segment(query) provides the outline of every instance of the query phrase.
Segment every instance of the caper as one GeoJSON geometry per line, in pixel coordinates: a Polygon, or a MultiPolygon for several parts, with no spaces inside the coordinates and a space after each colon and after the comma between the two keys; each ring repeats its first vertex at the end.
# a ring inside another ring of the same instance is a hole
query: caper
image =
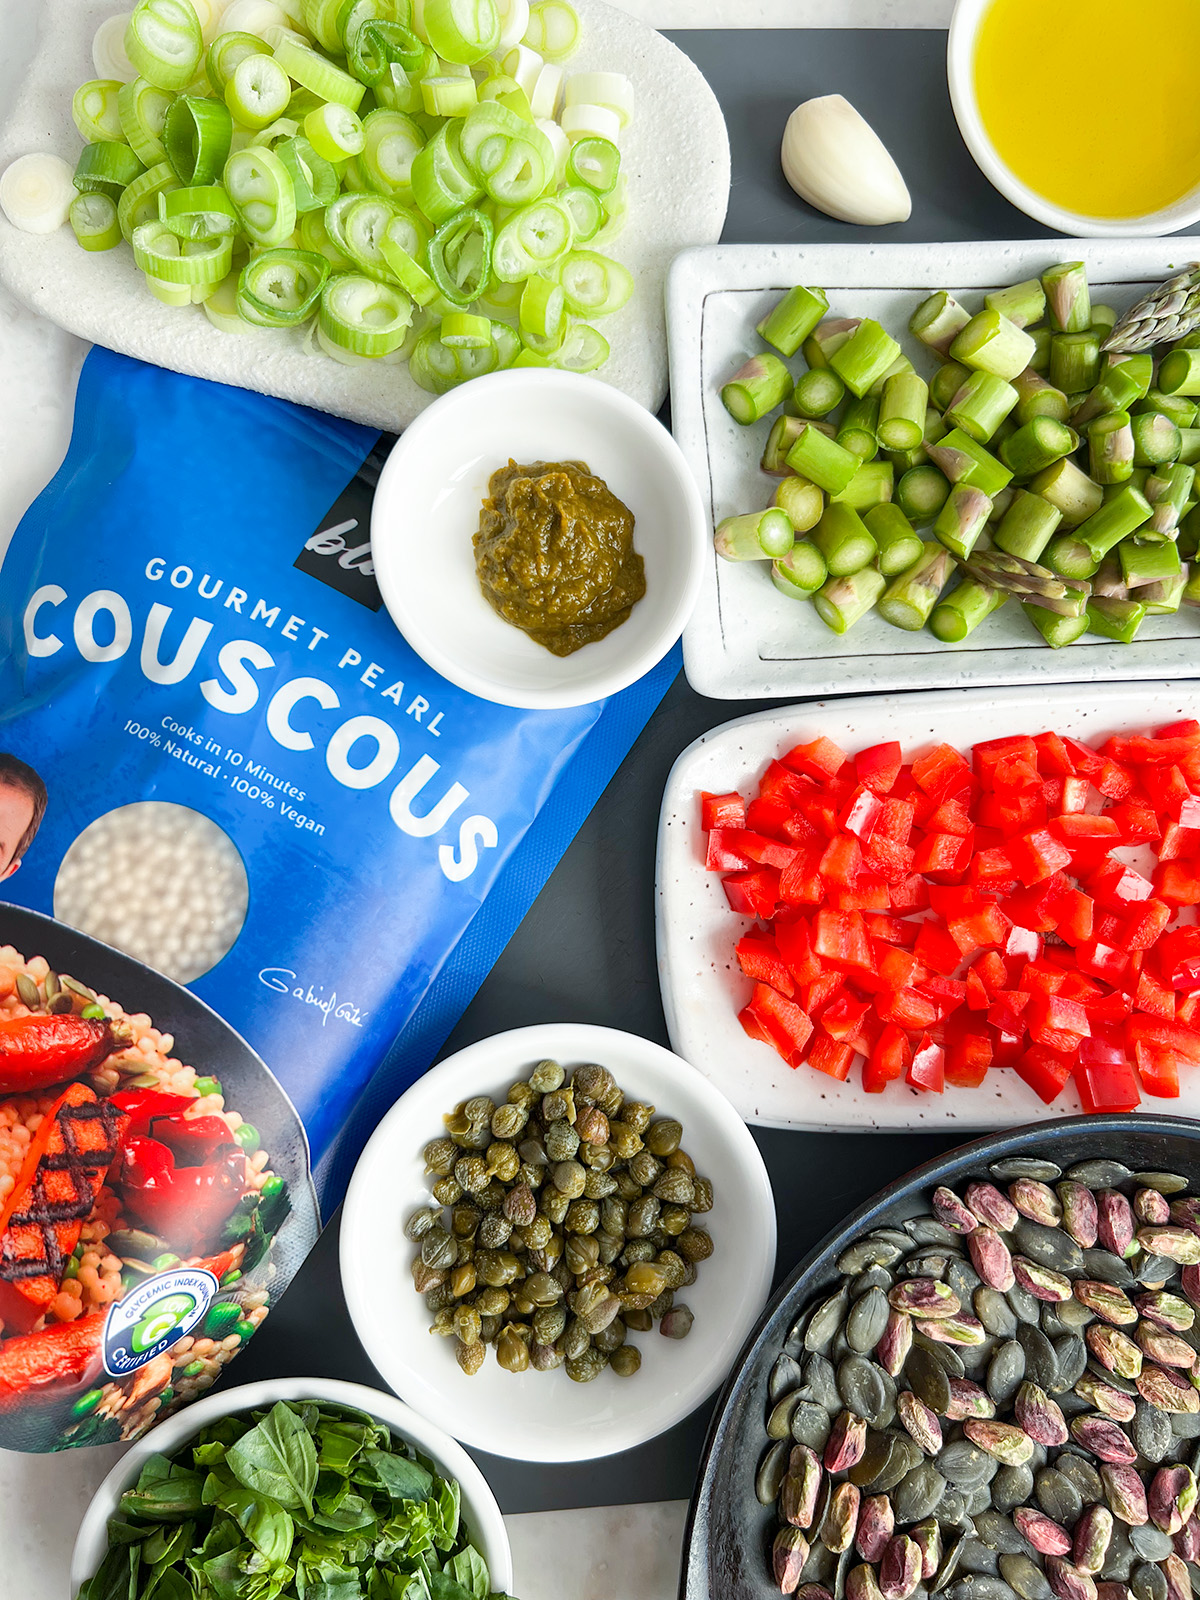
{"type": "Polygon", "coordinates": [[[520,1276],[520,1265],[516,1256],[510,1252],[504,1251],[485,1250],[480,1252],[475,1263],[479,1281],[491,1287],[508,1287],[520,1276]]]}
{"type": "Polygon", "coordinates": [[[500,1249],[509,1243],[513,1230],[513,1223],[501,1212],[489,1213],[482,1219],[476,1236],[479,1247],[491,1249],[500,1249]]]}
{"type": "Polygon", "coordinates": [[[688,1259],[685,1263],[685,1275],[681,1287],[690,1286],[697,1281],[698,1273],[695,1261],[688,1259]]]}
{"type": "Polygon", "coordinates": [[[648,1128],[654,1115],[655,1107],[645,1103],[630,1101],[626,1101],[622,1107],[621,1120],[639,1136],[643,1135],[648,1128]]]}
{"type": "Polygon", "coordinates": [[[554,1277],[545,1272],[538,1272],[529,1276],[522,1285],[522,1297],[530,1303],[531,1309],[554,1305],[562,1299],[563,1293],[562,1287],[554,1277]]]}
{"type": "Polygon", "coordinates": [[[412,1242],[417,1242],[438,1222],[440,1213],[432,1208],[426,1207],[418,1210],[411,1214],[404,1226],[405,1236],[412,1242]]]}
{"type": "Polygon", "coordinates": [[[606,1364],[606,1356],[592,1345],[579,1358],[565,1360],[565,1370],[572,1381],[583,1383],[591,1381],[603,1371],[606,1364]]]}
{"type": "Polygon", "coordinates": [[[610,1123],[610,1142],[618,1158],[629,1161],[642,1147],[642,1140],[630,1125],[622,1121],[618,1120],[610,1123]]]}
{"type": "Polygon", "coordinates": [[[533,1369],[540,1372],[550,1371],[563,1365],[564,1358],[555,1343],[545,1344],[535,1341],[530,1350],[530,1364],[533,1369]]]}
{"type": "Polygon", "coordinates": [[[593,1342],[596,1348],[610,1356],[624,1343],[626,1336],[626,1328],[622,1318],[618,1315],[606,1326],[593,1335],[593,1342]]]}
{"type": "Polygon", "coordinates": [[[506,1097],[507,1102],[522,1108],[531,1114],[536,1106],[539,1097],[537,1092],[530,1082],[518,1081],[511,1086],[506,1097]]]}
{"type": "Polygon", "coordinates": [[[468,1375],[472,1375],[477,1372],[484,1362],[486,1351],[483,1343],[464,1344],[460,1342],[456,1344],[455,1353],[460,1368],[468,1375]]]}
{"type": "Polygon", "coordinates": [[[532,1221],[537,1212],[537,1204],[532,1191],[527,1184],[519,1183],[506,1194],[503,1204],[503,1214],[512,1223],[524,1226],[532,1221]]]}
{"type": "Polygon", "coordinates": [[[616,1088],[615,1082],[610,1072],[601,1065],[589,1063],[576,1068],[573,1076],[572,1087],[581,1100],[586,1100],[594,1104],[602,1103],[616,1088]]]}
{"type": "Polygon", "coordinates": [[[498,1315],[481,1315],[481,1339],[486,1344],[494,1343],[501,1327],[502,1317],[498,1315]]]}
{"type": "Polygon", "coordinates": [[[606,1284],[594,1283],[585,1285],[570,1298],[571,1307],[582,1326],[591,1336],[608,1326],[621,1310],[620,1301],[606,1284]]]}
{"type": "Polygon", "coordinates": [[[439,1224],[434,1224],[421,1238],[421,1258],[427,1267],[438,1269],[447,1269],[453,1265],[458,1257],[458,1243],[447,1230],[439,1224]]]}
{"type": "Polygon", "coordinates": [[[477,1206],[469,1202],[460,1202],[451,1209],[451,1230],[457,1239],[461,1240],[470,1238],[475,1234],[482,1219],[482,1213],[477,1206]]]}
{"type": "Polygon", "coordinates": [[[446,1281],[447,1274],[444,1269],[430,1267],[419,1256],[412,1261],[410,1269],[417,1292],[423,1294],[432,1288],[446,1281]]]}
{"type": "Polygon", "coordinates": [[[451,1272],[449,1282],[452,1293],[457,1299],[473,1291],[476,1286],[477,1278],[476,1268],[473,1262],[457,1264],[451,1272]]]}
{"type": "Polygon", "coordinates": [[[479,1342],[481,1329],[481,1315],[475,1307],[461,1304],[455,1308],[451,1314],[452,1327],[455,1335],[463,1344],[473,1344],[479,1342]]]}
{"type": "Polygon", "coordinates": [[[553,1237],[553,1226],[549,1218],[543,1214],[538,1214],[522,1230],[523,1241],[526,1248],[532,1251],[540,1251],[545,1250],[553,1237]]]}
{"type": "Polygon", "coordinates": [[[561,1225],[571,1202],[567,1196],[560,1191],[550,1186],[539,1197],[539,1209],[554,1225],[561,1225]]]}
{"type": "Polygon", "coordinates": [[[674,1292],[670,1289],[666,1289],[646,1308],[653,1320],[659,1320],[670,1310],[674,1302],[674,1292]]]}
{"type": "Polygon", "coordinates": [[[520,1169],[520,1159],[514,1146],[510,1143],[497,1139],[488,1146],[485,1158],[488,1172],[492,1178],[507,1184],[515,1179],[520,1169]]]}
{"type": "Polygon", "coordinates": [[[597,1202],[584,1198],[579,1198],[570,1203],[562,1224],[569,1234],[591,1234],[599,1227],[599,1206],[597,1202]]]}
{"type": "Polygon", "coordinates": [[[569,1270],[577,1276],[582,1276],[599,1263],[599,1245],[594,1235],[573,1234],[566,1242],[564,1250],[564,1260],[569,1270]]]}
{"type": "Polygon", "coordinates": [[[542,1100],[539,1113],[543,1124],[548,1128],[556,1122],[562,1121],[569,1124],[574,1121],[575,1109],[573,1096],[570,1089],[560,1089],[547,1094],[542,1100]]]}
{"type": "Polygon", "coordinates": [[[704,1228],[691,1227],[678,1237],[675,1248],[686,1260],[694,1263],[709,1258],[713,1251],[712,1238],[704,1228]]]}
{"type": "Polygon", "coordinates": [[[559,1089],[565,1080],[565,1070],[555,1061],[547,1059],[538,1063],[529,1074],[529,1085],[540,1094],[547,1094],[559,1089]]]}
{"type": "Polygon", "coordinates": [[[695,1319],[689,1308],[683,1305],[673,1307],[663,1318],[659,1326],[659,1332],[668,1338],[681,1339],[689,1335],[695,1319]]]}
{"type": "Polygon", "coordinates": [[[706,1213],[712,1210],[713,1202],[713,1186],[711,1180],[703,1177],[695,1177],[693,1181],[694,1185],[694,1196],[691,1206],[691,1210],[696,1213],[706,1213]]]}
{"type": "Polygon", "coordinates": [[[683,1285],[686,1274],[686,1263],[675,1251],[667,1249],[661,1252],[657,1258],[657,1263],[663,1270],[667,1287],[675,1290],[683,1285]]]}
{"type": "Polygon", "coordinates": [[[601,1200],[615,1193],[617,1187],[616,1180],[610,1173],[594,1170],[588,1170],[585,1177],[584,1196],[594,1200],[601,1200]]]}
{"type": "Polygon", "coordinates": [[[556,1163],[571,1160],[579,1149],[580,1139],[578,1134],[568,1121],[560,1119],[551,1122],[547,1127],[544,1138],[545,1153],[549,1162],[556,1163]]]}
{"type": "Polygon", "coordinates": [[[666,1157],[678,1150],[682,1136],[682,1125],[678,1120],[671,1118],[662,1118],[652,1123],[646,1130],[645,1139],[647,1147],[657,1156],[666,1157]]]}
{"type": "Polygon", "coordinates": [[[553,1232],[543,1247],[530,1251],[530,1261],[534,1270],[557,1270],[561,1263],[564,1247],[562,1236],[553,1232]]]}
{"type": "Polygon", "coordinates": [[[577,1316],[572,1316],[569,1320],[559,1343],[565,1358],[569,1360],[578,1358],[590,1345],[590,1335],[577,1316]]]}
{"type": "MultiPolygon", "coordinates": [[[[546,1165],[548,1160],[543,1140],[539,1137],[529,1137],[519,1143],[518,1151],[523,1167],[541,1167],[546,1165]]],[[[531,1181],[524,1173],[526,1183],[531,1181]]]]}
{"type": "Polygon", "coordinates": [[[650,1188],[658,1179],[664,1170],[662,1163],[646,1149],[636,1153],[629,1162],[628,1169],[631,1177],[644,1188],[650,1188]]]}
{"type": "Polygon", "coordinates": [[[617,1195],[627,1202],[631,1202],[641,1197],[642,1188],[625,1168],[617,1172],[617,1195]]]}
{"type": "Polygon", "coordinates": [[[637,1262],[650,1261],[657,1253],[649,1238],[636,1238],[629,1240],[619,1258],[621,1265],[627,1267],[637,1262]]]}
{"type": "Polygon", "coordinates": [[[633,1376],[639,1371],[641,1363],[641,1353],[635,1345],[624,1343],[610,1355],[609,1364],[614,1373],[621,1377],[633,1376]]]}
{"type": "Polygon", "coordinates": [[[544,1180],[548,1169],[543,1152],[542,1162],[538,1164],[522,1161],[518,1174],[518,1182],[535,1191],[540,1187],[544,1180]]]}
{"type": "Polygon", "coordinates": [[[486,1187],[475,1196],[476,1202],[483,1211],[489,1213],[500,1212],[507,1192],[504,1185],[493,1179],[486,1187]]]}
{"type": "Polygon", "coordinates": [[[508,1309],[511,1298],[506,1288],[498,1286],[487,1286],[477,1295],[475,1304],[482,1317],[502,1316],[508,1309]]]}
{"type": "Polygon", "coordinates": [[[452,1175],[446,1175],[438,1178],[432,1186],[432,1194],[441,1206],[454,1206],[462,1197],[463,1191],[461,1186],[452,1175]]]}
{"type": "Polygon", "coordinates": [[[566,1306],[561,1301],[556,1304],[538,1308],[533,1313],[531,1323],[535,1341],[544,1345],[553,1345],[562,1334],[565,1328],[568,1314],[566,1306]]]}
{"type": "Polygon", "coordinates": [[[601,1206],[601,1226],[607,1233],[620,1236],[626,1232],[628,1217],[628,1203],[617,1196],[606,1197],[601,1206]]]}
{"type": "Polygon", "coordinates": [[[584,1105],[576,1112],[575,1127],[582,1142],[598,1147],[604,1147],[608,1144],[610,1127],[608,1118],[599,1107],[584,1105]]]}
{"type": "Polygon", "coordinates": [[[570,1199],[575,1199],[583,1194],[586,1178],[585,1170],[579,1162],[572,1160],[565,1160],[557,1163],[551,1170],[551,1180],[555,1188],[570,1199]]]}
{"type": "Polygon", "coordinates": [[[454,1312],[447,1308],[437,1312],[429,1327],[429,1332],[443,1337],[453,1336],[455,1332],[454,1323],[454,1312]]]}
{"type": "Polygon", "coordinates": [[[647,1262],[637,1262],[629,1268],[625,1276],[625,1284],[628,1292],[638,1296],[649,1295],[652,1301],[667,1287],[665,1270],[659,1263],[647,1262]]]}
{"type": "Polygon", "coordinates": [[[425,1302],[428,1309],[433,1312],[437,1312],[445,1308],[453,1306],[455,1298],[448,1280],[429,1289],[425,1295],[425,1302]]]}
{"type": "Polygon", "coordinates": [[[629,1331],[636,1332],[649,1332],[653,1325],[653,1321],[648,1310],[644,1308],[629,1308],[622,1311],[622,1319],[629,1331]]]}
{"type": "Polygon", "coordinates": [[[494,1103],[488,1096],[476,1096],[463,1103],[461,1109],[472,1125],[477,1126],[489,1123],[495,1109],[494,1103]]]}
{"type": "Polygon", "coordinates": [[[478,1156],[463,1156],[455,1163],[453,1176],[457,1182],[466,1193],[479,1194],[487,1187],[491,1177],[486,1161],[478,1156]]]}
{"type": "Polygon", "coordinates": [[[659,1199],[672,1205],[690,1208],[695,1196],[695,1185],[687,1173],[678,1168],[668,1168],[654,1185],[652,1192],[659,1199]]]}
{"type": "Polygon", "coordinates": [[[657,1224],[661,1210],[661,1202],[653,1196],[642,1196],[629,1207],[628,1214],[627,1231],[632,1238],[643,1237],[651,1233],[657,1224]]]}
{"type": "Polygon", "coordinates": [[[609,1264],[615,1261],[621,1253],[624,1245],[623,1234],[616,1234],[601,1228],[592,1235],[596,1240],[599,1247],[601,1264],[609,1264]]]}
{"type": "Polygon", "coordinates": [[[677,1205],[665,1205],[660,1216],[660,1227],[669,1237],[676,1237],[684,1231],[690,1224],[690,1212],[685,1207],[677,1205]]]}
{"type": "Polygon", "coordinates": [[[528,1121],[529,1112],[525,1106],[508,1102],[496,1108],[491,1119],[490,1129],[494,1139],[509,1141],[514,1140],[524,1129],[528,1121]]]}
{"type": "Polygon", "coordinates": [[[426,1144],[423,1154],[426,1174],[435,1173],[439,1176],[444,1176],[452,1170],[453,1163],[457,1156],[457,1149],[452,1139],[447,1137],[441,1137],[433,1140],[426,1144]]]}

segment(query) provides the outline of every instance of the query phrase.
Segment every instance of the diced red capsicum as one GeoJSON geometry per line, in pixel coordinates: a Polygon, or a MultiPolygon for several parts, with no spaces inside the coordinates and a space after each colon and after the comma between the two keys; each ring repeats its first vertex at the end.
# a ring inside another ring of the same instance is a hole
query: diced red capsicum
{"type": "Polygon", "coordinates": [[[129,1044],[133,1034],[127,1023],[87,1019],[68,1012],[52,1016],[38,1013],[0,1019],[0,1095],[25,1095],[68,1081],[101,1064],[109,1055],[129,1044]]]}

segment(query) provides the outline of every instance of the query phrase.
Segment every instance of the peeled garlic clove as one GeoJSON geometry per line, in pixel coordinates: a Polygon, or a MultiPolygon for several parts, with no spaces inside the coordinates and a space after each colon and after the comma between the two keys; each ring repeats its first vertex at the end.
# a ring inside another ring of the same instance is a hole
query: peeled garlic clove
{"type": "Polygon", "coordinates": [[[821,211],[840,220],[863,225],[879,225],[907,220],[912,212],[910,195],[897,165],[879,137],[857,110],[841,95],[827,95],[799,104],[789,118],[782,138],[781,161],[785,177],[797,194],[821,211]]]}

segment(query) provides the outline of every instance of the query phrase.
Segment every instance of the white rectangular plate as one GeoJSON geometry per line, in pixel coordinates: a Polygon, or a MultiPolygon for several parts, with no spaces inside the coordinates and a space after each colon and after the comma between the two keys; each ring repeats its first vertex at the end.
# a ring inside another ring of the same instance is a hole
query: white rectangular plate
{"type": "MultiPolygon", "coordinates": [[[[729,147],[723,117],[714,94],[689,58],[661,35],[601,0],[578,0],[584,42],[565,70],[571,73],[604,68],[626,73],[634,84],[638,110],[624,137],[622,160],[629,182],[629,218],[611,250],[633,273],[636,289],[628,305],[601,328],[613,348],[601,377],[654,412],[667,388],[663,288],[668,263],[678,250],[718,238],[724,220],[729,187],[729,147]]],[[[435,398],[414,383],[405,366],[381,362],[348,366],[308,347],[305,329],[221,333],[198,308],[172,309],[159,304],[147,291],[126,244],[91,256],[79,248],[68,226],[47,237],[20,233],[0,214],[0,281],[28,306],[84,339],[183,373],[256,390],[396,432],[435,398]]],[[[82,145],[71,116],[72,93],[94,74],[90,44],[98,24],[133,0],[45,0],[36,54],[0,135],[0,171],[16,156],[35,150],[54,152],[74,164],[82,145]]],[[[5,47],[3,9],[0,5],[0,53],[5,47]]]]}
{"type": "MultiPolygon", "coordinates": [[[[922,373],[932,374],[935,358],[906,331],[910,315],[924,294],[947,287],[973,310],[989,290],[1040,274],[1051,265],[1077,254],[1087,261],[1095,300],[1123,310],[1179,266],[1200,255],[1200,238],[1114,241],[1060,240],[996,243],[721,246],[686,251],[674,261],[668,280],[668,338],[673,426],[713,520],[769,504],[777,482],[758,468],[770,421],[743,429],[721,404],[720,387],[749,356],[765,348],[754,326],[788,288],[799,283],[825,288],[833,315],[873,316],[894,334],[922,373]]],[[[1148,619],[1138,640],[1128,647],[1091,637],[1054,652],[1040,642],[1018,606],[1010,604],[985,621],[961,647],[941,645],[926,631],[908,635],[871,613],[841,638],[829,631],[812,606],[776,593],[766,563],[727,563],[713,553],[698,606],[684,635],[685,668],[692,687],[710,697],[734,699],[983,684],[1089,681],[1103,677],[1160,678],[1190,671],[1196,659],[1200,611],[1148,619]]]]}
{"type": "MultiPolygon", "coordinates": [[[[829,700],[763,712],[724,724],[693,743],[678,758],[669,776],[660,817],[656,895],[657,959],[671,1047],[718,1085],[748,1122],[813,1130],[984,1130],[1079,1115],[1082,1108],[1072,1083],[1049,1108],[1010,1070],[992,1071],[980,1087],[931,1094],[895,1081],[879,1096],[861,1090],[860,1059],[844,1084],[804,1066],[792,1071],[770,1047],[748,1038],[736,1018],[752,992],[736,963],[733,947],[752,921],[732,914],[718,873],[707,872],[698,798],[701,791],[752,793],[767,762],[796,744],[825,734],[850,754],[881,741],[898,739],[908,760],[943,741],[966,751],[977,740],[1048,730],[1096,743],[1116,731],[1136,731],[1200,714],[1200,684],[1164,682],[1152,685],[1118,683],[1091,687],[1085,692],[1066,686],[955,691],[829,700]]],[[[1179,1100],[1142,1102],[1172,1114],[1200,1117],[1199,1070],[1183,1080],[1179,1100]]]]}

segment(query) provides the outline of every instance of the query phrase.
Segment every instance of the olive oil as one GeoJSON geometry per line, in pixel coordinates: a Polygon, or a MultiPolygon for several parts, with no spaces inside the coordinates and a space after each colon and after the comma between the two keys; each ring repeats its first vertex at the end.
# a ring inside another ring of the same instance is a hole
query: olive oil
{"type": "Polygon", "coordinates": [[[1200,61],[1200,0],[994,0],[979,29],[973,68],[980,117],[999,157],[1022,182],[1055,205],[1089,217],[1121,219],[1151,213],[1175,203],[1200,185],[1200,119],[1195,115],[1197,66],[1200,61]]]}

